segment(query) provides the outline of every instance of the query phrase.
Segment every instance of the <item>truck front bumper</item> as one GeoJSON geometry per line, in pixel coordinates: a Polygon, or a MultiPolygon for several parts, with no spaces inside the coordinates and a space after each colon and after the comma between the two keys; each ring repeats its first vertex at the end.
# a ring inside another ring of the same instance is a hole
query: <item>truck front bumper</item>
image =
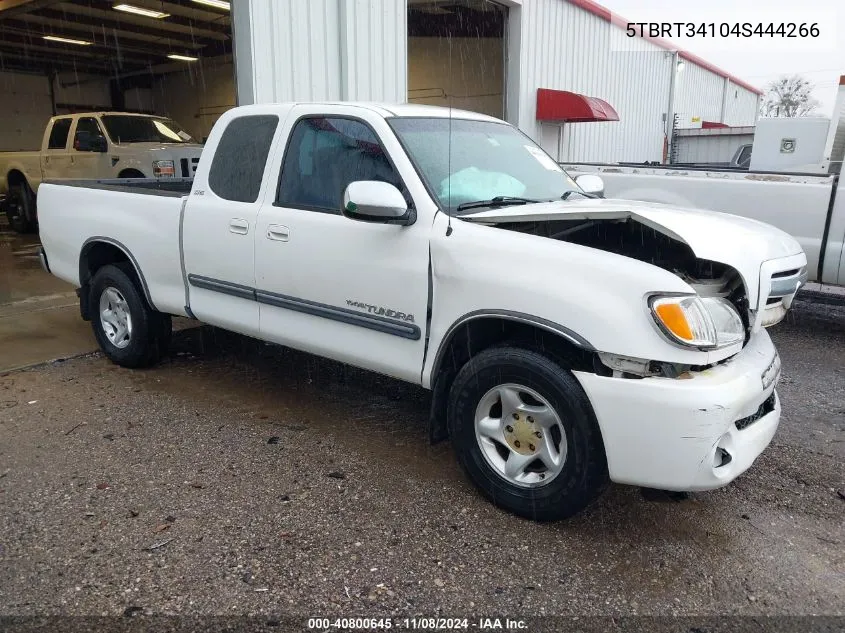
{"type": "Polygon", "coordinates": [[[575,372],[595,411],[602,434],[611,480],[620,483],[679,491],[706,490],[724,486],[748,469],[760,453],[768,446],[778,427],[781,408],[775,389],[780,373],[780,360],[768,333],[761,327],[742,351],[724,363],[701,372],[690,372],[692,377],[684,379],[654,378],[632,379],[605,377],[590,373],[575,372]]]}

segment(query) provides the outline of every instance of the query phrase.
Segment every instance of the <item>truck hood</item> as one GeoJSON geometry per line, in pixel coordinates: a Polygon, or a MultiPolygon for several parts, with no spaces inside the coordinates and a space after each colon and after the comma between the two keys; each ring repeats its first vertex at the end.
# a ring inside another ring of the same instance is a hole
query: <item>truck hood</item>
{"type": "Polygon", "coordinates": [[[737,270],[744,281],[753,306],[758,298],[761,265],[766,261],[802,254],[802,250],[797,241],[785,232],[761,222],[728,214],[661,204],[609,199],[584,199],[532,204],[479,211],[459,216],[462,220],[482,223],[547,221],[554,220],[633,220],[688,245],[696,257],[728,265],[737,270]]]}

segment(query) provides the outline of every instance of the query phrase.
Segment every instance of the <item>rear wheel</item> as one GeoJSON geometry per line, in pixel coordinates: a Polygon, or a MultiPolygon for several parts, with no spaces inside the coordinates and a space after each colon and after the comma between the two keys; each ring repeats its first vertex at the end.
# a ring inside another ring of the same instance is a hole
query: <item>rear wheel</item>
{"type": "Polygon", "coordinates": [[[144,174],[138,170],[132,169],[128,169],[121,172],[118,177],[121,178],[145,178],[144,174]]]}
{"type": "Polygon", "coordinates": [[[134,270],[127,264],[105,265],[97,271],[91,283],[90,304],[93,312],[91,321],[94,334],[102,351],[114,362],[125,367],[135,368],[150,366],[159,360],[169,345],[172,325],[170,316],[151,310],[134,279],[134,270]]]}
{"type": "Polygon", "coordinates": [[[447,414],[451,435],[459,462],[478,489],[495,504],[520,516],[537,520],[556,520],[574,515],[591,503],[603,490],[608,480],[603,444],[591,405],[576,379],[554,361],[539,352],[504,346],[486,350],[474,357],[461,369],[451,387],[447,414]]]}
{"type": "Polygon", "coordinates": [[[25,182],[10,188],[7,195],[6,206],[6,212],[9,224],[13,230],[19,233],[28,233],[33,231],[35,227],[35,196],[25,182]]]}

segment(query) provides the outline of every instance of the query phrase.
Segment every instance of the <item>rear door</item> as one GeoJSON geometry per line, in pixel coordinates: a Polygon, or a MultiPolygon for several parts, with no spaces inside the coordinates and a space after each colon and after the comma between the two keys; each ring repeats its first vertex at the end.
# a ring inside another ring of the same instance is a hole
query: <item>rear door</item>
{"type": "Polygon", "coordinates": [[[70,143],[70,132],[73,119],[69,116],[54,119],[45,145],[42,149],[42,167],[43,179],[66,179],[72,177],[70,158],[68,147],[70,143]]]}
{"type": "Polygon", "coordinates": [[[265,169],[280,126],[277,108],[273,110],[230,111],[218,121],[209,140],[205,155],[211,158],[210,162],[201,161],[191,194],[186,201],[182,230],[183,254],[190,310],[199,320],[231,330],[254,336],[259,335],[259,311],[255,296],[254,258],[256,226],[262,192],[266,186],[265,169]]]}

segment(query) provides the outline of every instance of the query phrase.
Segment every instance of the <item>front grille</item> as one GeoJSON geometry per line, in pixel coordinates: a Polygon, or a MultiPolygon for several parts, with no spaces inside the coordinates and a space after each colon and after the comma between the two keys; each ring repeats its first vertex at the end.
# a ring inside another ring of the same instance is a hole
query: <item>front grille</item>
{"type": "Polygon", "coordinates": [[[182,177],[193,177],[196,171],[199,160],[199,158],[197,157],[189,160],[188,158],[182,158],[180,162],[182,177]]]}
{"type": "Polygon", "coordinates": [[[773,273],[771,276],[770,289],[768,299],[777,298],[781,298],[792,295],[800,288],[807,279],[807,274],[806,269],[802,268],[773,273]]]}
{"type": "Polygon", "coordinates": [[[772,276],[773,279],[778,278],[790,277],[798,275],[801,273],[801,269],[792,269],[789,270],[773,273],[772,276]]]}
{"type": "Polygon", "coordinates": [[[763,402],[755,413],[751,415],[736,421],[735,424],[736,428],[741,431],[748,427],[769,413],[774,412],[776,396],[774,390],[771,395],[763,402]]]}

